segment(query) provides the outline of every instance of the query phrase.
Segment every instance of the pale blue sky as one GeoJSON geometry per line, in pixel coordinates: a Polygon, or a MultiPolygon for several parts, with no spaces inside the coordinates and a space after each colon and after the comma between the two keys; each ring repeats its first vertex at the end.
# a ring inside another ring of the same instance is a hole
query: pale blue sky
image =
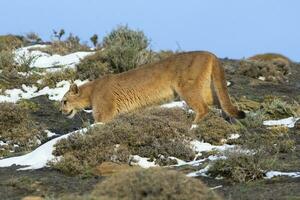
{"type": "Polygon", "coordinates": [[[132,28],[142,30],[151,40],[151,48],[155,50],[164,49],[170,49],[175,50],[179,48],[186,51],[191,50],[205,50],[212,51],[220,57],[238,58],[247,57],[257,53],[272,52],[282,53],[296,61],[300,61],[300,0],[180,0],[109,0],[105,1],[95,0],[0,0],[0,34],[25,34],[32,31],[37,33],[44,39],[49,40],[52,30],[64,28],[66,32],[72,32],[77,35],[84,41],[88,41],[92,34],[97,33],[101,38],[118,25],[125,24],[132,28]]]}

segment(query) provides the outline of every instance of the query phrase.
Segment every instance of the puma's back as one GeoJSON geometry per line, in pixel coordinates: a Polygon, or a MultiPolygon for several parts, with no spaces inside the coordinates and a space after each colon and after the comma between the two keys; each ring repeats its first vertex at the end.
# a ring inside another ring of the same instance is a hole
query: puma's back
{"type": "MultiPolygon", "coordinates": [[[[196,117],[195,122],[198,122],[208,111],[208,105],[214,104],[216,95],[218,102],[222,108],[228,115],[239,118],[244,116],[244,113],[232,105],[227,91],[224,71],[219,61],[216,56],[208,52],[188,52],[186,53],[180,53],[169,57],[159,62],[141,66],[133,70],[119,74],[106,76],[95,80],[90,84],[92,88],[89,95],[91,104],[93,108],[93,114],[96,121],[105,122],[110,120],[119,113],[127,112],[137,108],[158,102],[163,100],[172,98],[176,92],[196,113],[196,117]]],[[[88,90],[83,86],[78,91],[83,93],[88,90]]]]}

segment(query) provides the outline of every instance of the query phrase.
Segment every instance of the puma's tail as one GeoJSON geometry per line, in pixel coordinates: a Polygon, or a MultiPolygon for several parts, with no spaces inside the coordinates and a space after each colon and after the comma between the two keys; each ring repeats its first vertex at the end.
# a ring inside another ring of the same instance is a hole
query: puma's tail
{"type": "Polygon", "coordinates": [[[229,96],[227,88],[227,85],[225,77],[225,73],[223,68],[221,65],[220,61],[216,58],[213,63],[212,70],[212,77],[213,85],[215,90],[222,109],[222,110],[230,116],[239,119],[245,118],[245,112],[242,111],[237,109],[232,103],[229,96]]]}

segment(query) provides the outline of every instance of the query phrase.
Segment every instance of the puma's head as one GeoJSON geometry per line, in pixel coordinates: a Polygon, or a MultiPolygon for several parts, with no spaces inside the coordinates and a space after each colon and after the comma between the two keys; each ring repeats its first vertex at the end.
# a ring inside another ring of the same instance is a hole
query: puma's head
{"type": "Polygon", "coordinates": [[[86,98],[84,98],[83,90],[82,92],[80,89],[76,84],[72,84],[70,87],[69,91],[66,93],[62,99],[61,104],[61,110],[64,115],[65,115],[69,118],[73,118],[74,116],[77,112],[78,111],[85,108],[87,103],[86,102],[86,98]]]}

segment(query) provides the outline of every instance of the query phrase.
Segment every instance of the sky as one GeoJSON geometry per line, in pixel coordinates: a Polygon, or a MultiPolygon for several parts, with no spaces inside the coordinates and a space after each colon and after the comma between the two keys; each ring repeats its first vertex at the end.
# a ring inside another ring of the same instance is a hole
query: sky
{"type": "Polygon", "coordinates": [[[59,30],[63,28],[67,34],[71,32],[79,37],[84,41],[88,41],[91,36],[96,33],[102,38],[119,25],[128,25],[131,29],[142,30],[151,41],[151,49],[156,50],[179,50],[183,51],[202,50],[210,51],[223,58],[225,57],[238,59],[248,57],[258,53],[274,52],[283,54],[295,61],[300,61],[300,0],[294,0],[147,0],[72,0],[0,0],[0,34],[25,34],[29,32],[36,32],[45,40],[49,40],[53,29],[59,30]]]}

